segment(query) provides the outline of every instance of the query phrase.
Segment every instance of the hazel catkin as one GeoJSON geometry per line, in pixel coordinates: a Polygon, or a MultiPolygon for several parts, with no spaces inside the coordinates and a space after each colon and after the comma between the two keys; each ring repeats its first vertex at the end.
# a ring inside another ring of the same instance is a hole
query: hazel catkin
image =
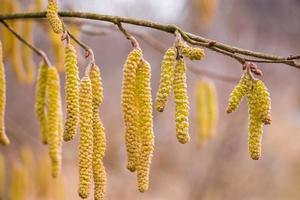
{"type": "Polygon", "coordinates": [[[99,67],[94,64],[91,68],[89,75],[92,84],[93,102],[93,164],[94,192],[94,200],[100,200],[104,199],[105,188],[106,182],[106,174],[104,165],[103,160],[105,152],[106,144],[105,131],[101,120],[99,114],[99,108],[103,100],[103,89],[100,71],[99,67]]]}
{"type": "Polygon", "coordinates": [[[86,76],[82,78],[80,83],[79,96],[79,117],[80,125],[79,130],[80,134],[79,157],[79,186],[78,193],[81,198],[85,198],[89,197],[92,174],[93,149],[93,128],[92,123],[93,123],[92,92],[92,87],[90,77],[86,76]]]}
{"type": "Polygon", "coordinates": [[[188,45],[184,42],[181,42],[179,46],[180,46],[180,48],[182,55],[183,55],[191,60],[199,60],[203,59],[204,55],[205,57],[204,50],[198,47],[192,47],[188,45]]]}
{"type": "Polygon", "coordinates": [[[214,84],[212,83],[214,82],[209,81],[206,86],[207,88],[207,106],[208,124],[208,137],[212,137],[214,135],[217,122],[218,118],[218,106],[216,89],[214,84]]]}
{"type": "Polygon", "coordinates": [[[230,113],[236,110],[240,103],[243,97],[249,93],[252,87],[252,81],[250,76],[246,73],[244,73],[239,82],[235,87],[231,93],[229,99],[229,101],[227,109],[227,113],[230,113]]]}
{"type": "Polygon", "coordinates": [[[187,143],[190,139],[189,132],[188,134],[189,125],[188,121],[189,109],[189,105],[187,92],[186,77],[186,66],[184,61],[183,58],[181,58],[177,60],[174,71],[173,88],[174,96],[175,108],[176,136],[178,141],[183,144],[187,143]]]}
{"type": "Polygon", "coordinates": [[[40,127],[42,143],[47,144],[47,104],[46,100],[47,80],[47,76],[48,66],[42,61],[39,66],[36,86],[35,99],[35,113],[38,119],[40,127]]]}
{"type": "Polygon", "coordinates": [[[151,73],[150,64],[146,61],[142,59],[139,65],[137,70],[136,81],[136,93],[138,105],[138,135],[140,143],[139,148],[139,155],[138,160],[137,171],[138,187],[140,192],[144,192],[148,190],[149,184],[149,178],[150,166],[152,158],[154,147],[153,119],[152,112],[152,102],[150,81],[151,77],[151,73]]]}
{"type": "Polygon", "coordinates": [[[4,145],[8,145],[10,142],[6,134],[4,121],[6,104],[6,84],[5,69],[3,61],[2,43],[0,41],[0,143],[4,145]]]}
{"type": "Polygon", "coordinates": [[[65,49],[65,67],[66,83],[65,87],[66,97],[66,118],[64,132],[64,141],[68,141],[72,140],[76,132],[79,118],[79,114],[78,89],[78,78],[79,80],[78,73],[77,58],[76,53],[74,48],[70,43],[65,49]]]}
{"type": "Polygon", "coordinates": [[[163,59],[161,66],[160,85],[156,96],[155,105],[157,111],[162,113],[166,105],[168,97],[171,91],[172,85],[173,76],[173,72],[177,54],[176,48],[174,47],[170,47],[166,52],[163,59]]]}
{"type": "Polygon", "coordinates": [[[122,98],[121,96],[122,101],[122,105],[123,115],[125,126],[125,140],[127,152],[128,159],[127,166],[128,170],[132,172],[136,171],[136,166],[139,152],[138,151],[137,128],[138,130],[137,115],[137,108],[135,94],[136,72],[140,61],[142,57],[142,53],[140,49],[134,49],[128,56],[123,69],[122,98]]]}
{"type": "Polygon", "coordinates": [[[46,12],[46,16],[49,23],[52,28],[52,29],[55,33],[60,34],[63,32],[63,26],[62,22],[57,14],[58,10],[57,0],[48,0],[48,4],[46,12]]]}
{"type": "Polygon", "coordinates": [[[53,177],[57,177],[59,173],[61,166],[61,159],[60,148],[61,140],[59,130],[59,125],[61,112],[60,109],[60,85],[59,76],[57,71],[55,67],[50,67],[48,68],[47,77],[47,99],[48,113],[47,111],[48,117],[47,115],[48,122],[47,139],[49,150],[49,154],[51,159],[52,167],[52,175],[53,177]]]}

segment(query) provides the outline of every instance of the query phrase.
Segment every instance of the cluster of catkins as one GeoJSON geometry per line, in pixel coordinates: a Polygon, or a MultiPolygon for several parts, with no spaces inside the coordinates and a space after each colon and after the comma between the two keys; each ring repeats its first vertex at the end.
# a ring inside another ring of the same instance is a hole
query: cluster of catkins
{"type": "Polygon", "coordinates": [[[156,98],[155,107],[157,111],[162,112],[165,107],[172,88],[173,88],[175,106],[176,114],[175,118],[176,126],[176,135],[177,139],[180,143],[184,144],[188,142],[190,138],[188,132],[189,125],[188,120],[189,108],[189,104],[187,92],[186,77],[186,65],[183,56],[184,56],[192,60],[200,60],[204,57],[204,53],[203,49],[188,46],[185,42],[181,41],[176,47],[172,47],[167,50],[164,56],[161,66],[161,74],[160,83],[158,91],[156,98]]]}
{"type": "Polygon", "coordinates": [[[255,160],[259,159],[261,155],[261,143],[263,131],[263,125],[267,125],[271,123],[271,102],[270,95],[264,83],[260,80],[254,78],[251,73],[247,70],[243,75],[237,85],[231,93],[229,99],[229,101],[227,109],[227,113],[231,113],[236,110],[245,95],[246,99],[247,98],[249,118],[248,126],[249,132],[248,145],[250,157],[255,160]]]}
{"type": "Polygon", "coordinates": [[[218,117],[218,110],[217,95],[216,91],[215,86],[212,81],[205,80],[201,80],[197,83],[196,87],[196,91],[197,111],[197,119],[199,126],[199,134],[198,132],[199,139],[199,143],[200,147],[202,147],[206,140],[211,138],[215,133],[215,130],[218,117]]]}

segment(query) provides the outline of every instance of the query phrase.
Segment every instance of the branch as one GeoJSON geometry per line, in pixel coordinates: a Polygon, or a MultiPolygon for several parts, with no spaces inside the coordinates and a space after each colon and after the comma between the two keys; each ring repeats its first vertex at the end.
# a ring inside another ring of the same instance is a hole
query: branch
{"type": "Polygon", "coordinates": [[[7,23],[3,20],[0,20],[0,23],[2,23],[15,37],[31,49],[44,60],[45,63],[49,66],[51,66],[51,64],[48,58],[44,52],[31,44],[28,42],[20,35],[7,23]]]}
{"type": "MultiPolygon", "coordinates": [[[[252,63],[253,62],[262,62],[267,59],[271,63],[280,63],[292,66],[296,68],[300,69],[300,64],[294,61],[300,59],[299,55],[294,55],[286,57],[267,54],[259,52],[256,52],[232,46],[219,42],[199,36],[193,34],[185,31],[181,30],[178,26],[169,24],[163,24],[155,22],[150,21],[131,18],[115,16],[111,15],[107,15],[92,13],[79,12],[69,11],[62,11],[58,13],[61,17],[66,17],[81,18],[102,21],[110,22],[114,24],[122,23],[151,28],[165,32],[174,34],[176,30],[182,35],[183,39],[192,44],[204,47],[220,53],[231,57],[242,63],[250,60],[250,59],[241,57],[240,55],[249,56],[249,57],[261,59],[262,60],[251,59],[252,63]]],[[[33,12],[31,13],[25,13],[3,14],[0,15],[0,20],[14,19],[29,18],[46,18],[46,12],[33,12]]]]}

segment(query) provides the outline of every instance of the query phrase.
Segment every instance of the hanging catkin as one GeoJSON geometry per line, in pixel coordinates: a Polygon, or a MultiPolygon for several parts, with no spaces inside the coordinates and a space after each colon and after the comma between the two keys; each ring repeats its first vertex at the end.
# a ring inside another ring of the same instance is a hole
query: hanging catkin
{"type": "Polygon", "coordinates": [[[99,114],[99,108],[103,100],[103,89],[100,70],[98,66],[93,65],[90,71],[89,75],[91,80],[93,97],[93,167],[94,189],[94,200],[102,200],[104,199],[106,180],[106,174],[104,165],[103,160],[105,152],[106,144],[105,131],[101,120],[99,114]]]}
{"type": "Polygon", "coordinates": [[[209,121],[207,113],[208,113],[207,100],[206,83],[207,85],[206,81],[202,80],[198,82],[196,86],[196,90],[197,110],[197,118],[199,129],[198,133],[199,139],[199,143],[200,147],[202,146],[209,137],[209,121]]]}
{"type": "Polygon", "coordinates": [[[150,64],[146,61],[142,59],[139,65],[137,70],[136,81],[136,93],[138,105],[139,112],[138,113],[138,133],[140,144],[140,149],[137,168],[137,172],[138,186],[140,192],[144,192],[148,190],[149,184],[149,178],[150,166],[152,158],[154,147],[153,119],[152,112],[152,102],[150,81],[151,77],[151,71],[150,64]]]}
{"type": "Polygon", "coordinates": [[[249,132],[248,145],[250,157],[255,160],[259,159],[261,155],[261,143],[263,131],[263,124],[267,122],[268,122],[268,125],[271,121],[271,117],[270,114],[271,104],[269,94],[264,84],[261,80],[253,80],[252,83],[253,87],[250,93],[247,95],[248,99],[249,125],[249,132]]]}
{"type": "Polygon", "coordinates": [[[180,143],[184,144],[188,142],[190,138],[188,131],[189,127],[188,117],[189,111],[189,105],[187,92],[186,77],[186,66],[184,61],[183,58],[179,58],[176,62],[175,69],[174,68],[173,89],[174,95],[175,109],[176,117],[175,115],[176,127],[176,135],[177,139],[180,143]]]}
{"type": "Polygon", "coordinates": [[[122,105],[125,127],[125,140],[127,151],[128,160],[127,167],[133,173],[136,169],[137,160],[139,152],[138,151],[137,130],[138,126],[137,119],[137,108],[135,94],[135,89],[136,73],[138,65],[142,57],[142,53],[140,49],[134,49],[128,56],[123,69],[122,98],[122,105]]]}
{"type": "Polygon", "coordinates": [[[236,110],[240,103],[243,97],[249,93],[252,87],[252,81],[250,77],[247,73],[244,73],[239,82],[235,87],[231,93],[229,99],[229,101],[227,109],[227,113],[230,113],[236,110]]]}
{"type": "Polygon", "coordinates": [[[8,145],[10,142],[6,134],[5,127],[4,118],[5,114],[6,100],[6,83],[5,72],[5,68],[3,62],[3,55],[2,48],[2,44],[0,41],[0,143],[4,145],[8,145]]]}
{"type": "Polygon", "coordinates": [[[55,66],[58,70],[60,72],[64,71],[64,63],[65,65],[64,56],[64,45],[61,41],[61,39],[60,35],[55,34],[54,32],[50,30],[50,27],[48,32],[52,48],[53,55],[54,55],[55,62],[55,66]]]}
{"type": "Polygon", "coordinates": [[[176,56],[177,52],[175,47],[170,47],[166,52],[163,59],[161,66],[161,72],[160,83],[158,91],[156,96],[155,107],[156,105],[156,110],[162,113],[166,105],[168,97],[171,91],[172,85],[173,75],[174,65],[176,60],[176,56]]]}
{"type": "Polygon", "coordinates": [[[70,43],[65,49],[65,67],[66,83],[65,87],[66,97],[66,118],[64,132],[64,141],[68,141],[72,140],[76,132],[79,118],[78,86],[78,78],[79,80],[78,73],[77,58],[76,53],[74,48],[70,43]]]}
{"type": "Polygon", "coordinates": [[[48,113],[47,111],[48,117],[47,115],[48,123],[47,140],[49,148],[49,154],[51,159],[52,165],[52,175],[53,177],[57,177],[59,173],[61,166],[61,157],[60,146],[61,140],[59,130],[59,122],[61,113],[60,106],[60,83],[58,73],[55,67],[50,67],[48,68],[47,77],[47,99],[48,113]]]}
{"type": "Polygon", "coordinates": [[[92,124],[93,120],[92,95],[92,88],[91,81],[89,77],[86,76],[81,79],[79,94],[79,105],[80,127],[79,129],[80,133],[79,160],[79,188],[78,193],[81,198],[85,198],[89,197],[92,174],[93,149],[93,128],[92,124]]]}
{"type": "Polygon", "coordinates": [[[55,33],[59,34],[63,32],[63,25],[57,13],[58,11],[58,9],[57,0],[48,0],[48,5],[47,7],[46,16],[50,25],[55,33]]]}
{"type": "Polygon", "coordinates": [[[5,173],[6,175],[5,171],[6,173],[5,168],[5,159],[2,153],[0,153],[0,199],[4,199],[4,194],[5,196],[4,190],[5,192],[4,188],[5,184],[5,173]]]}
{"type": "Polygon", "coordinates": [[[217,95],[215,85],[213,84],[214,83],[210,81],[208,82],[207,83],[207,106],[208,124],[208,137],[210,138],[214,135],[215,131],[215,127],[217,122],[218,116],[218,110],[217,95]]]}
{"type": "Polygon", "coordinates": [[[205,57],[204,50],[198,47],[192,47],[188,45],[184,42],[180,42],[180,48],[182,55],[183,55],[191,60],[199,60],[203,59],[204,55],[205,57]]]}
{"type": "Polygon", "coordinates": [[[42,61],[39,66],[36,86],[35,99],[35,113],[38,119],[40,127],[42,143],[47,144],[47,105],[46,98],[47,80],[47,76],[48,66],[42,61]]]}
{"type": "Polygon", "coordinates": [[[10,173],[9,184],[9,190],[7,191],[9,199],[12,200],[19,200],[26,199],[26,173],[23,166],[21,164],[17,163],[14,162],[10,173]]]}

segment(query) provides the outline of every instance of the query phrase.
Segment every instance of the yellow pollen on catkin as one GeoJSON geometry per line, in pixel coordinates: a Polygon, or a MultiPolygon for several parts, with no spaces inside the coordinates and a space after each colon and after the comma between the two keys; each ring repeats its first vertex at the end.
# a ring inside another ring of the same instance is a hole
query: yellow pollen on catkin
{"type": "Polygon", "coordinates": [[[180,52],[181,50],[182,55],[190,59],[191,60],[199,60],[203,59],[203,58],[205,55],[204,50],[198,47],[192,47],[188,45],[184,42],[181,42],[180,47],[180,52]]]}
{"type": "Polygon", "coordinates": [[[64,132],[64,141],[68,141],[72,140],[76,132],[79,119],[79,103],[78,98],[79,100],[78,93],[79,93],[78,88],[78,78],[79,80],[78,73],[77,58],[76,53],[74,48],[70,43],[65,49],[65,67],[66,83],[65,87],[66,99],[66,118],[64,132]]]}
{"type": "Polygon", "coordinates": [[[10,143],[10,142],[6,134],[5,127],[4,119],[5,115],[6,101],[6,84],[5,69],[3,61],[2,43],[0,41],[0,144],[7,145],[10,143]]]}
{"type": "Polygon", "coordinates": [[[175,112],[176,132],[176,136],[178,141],[183,144],[187,143],[190,139],[189,132],[188,134],[189,126],[188,118],[189,112],[189,105],[187,92],[186,75],[186,67],[185,62],[181,57],[176,63],[174,71],[173,86],[174,97],[175,107],[175,112]]]}
{"type": "Polygon", "coordinates": [[[35,99],[35,113],[38,119],[40,127],[42,143],[47,144],[47,104],[46,100],[47,80],[47,76],[48,66],[42,61],[39,66],[36,86],[35,99]]]}
{"type": "Polygon", "coordinates": [[[131,172],[135,172],[139,152],[138,145],[137,130],[138,126],[137,119],[137,108],[135,94],[136,72],[140,61],[142,57],[142,53],[140,49],[134,49],[128,56],[123,69],[122,98],[121,96],[122,101],[122,105],[123,115],[125,126],[125,140],[128,158],[127,167],[131,172]]]}
{"type": "Polygon", "coordinates": [[[48,32],[52,48],[52,51],[54,56],[55,62],[55,66],[58,70],[60,72],[64,71],[64,63],[65,65],[64,56],[65,54],[64,49],[64,45],[61,41],[61,39],[60,35],[55,34],[54,32],[50,30],[50,27],[48,32]]]}
{"type": "Polygon", "coordinates": [[[82,78],[80,83],[79,96],[79,119],[80,125],[79,130],[80,134],[79,157],[79,186],[78,193],[81,198],[87,198],[89,195],[92,176],[92,172],[93,150],[93,125],[92,127],[93,119],[93,112],[92,101],[93,103],[92,94],[92,88],[91,81],[89,77],[86,76],[82,78]]]}
{"type": "Polygon", "coordinates": [[[247,95],[248,101],[249,124],[249,128],[248,145],[250,157],[255,160],[259,159],[261,155],[261,145],[263,130],[263,125],[265,124],[269,124],[271,121],[270,111],[271,107],[271,102],[269,94],[266,87],[262,81],[260,80],[253,80],[253,87],[250,93],[247,95]]]}
{"type": "Polygon", "coordinates": [[[90,71],[89,75],[91,82],[92,86],[93,100],[93,167],[94,189],[94,200],[102,200],[104,199],[106,180],[106,175],[105,168],[103,162],[104,155],[105,153],[106,143],[105,130],[99,115],[99,108],[103,100],[103,89],[101,75],[99,67],[95,65],[93,65],[90,71]]]}
{"type": "Polygon", "coordinates": [[[236,110],[242,100],[243,97],[249,93],[252,87],[252,81],[250,77],[246,72],[241,78],[239,82],[235,87],[231,93],[229,99],[229,101],[227,109],[227,113],[231,113],[236,110]]]}
{"type": "Polygon", "coordinates": [[[177,54],[176,48],[174,47],[170,47],[166,52],[163,59],[161,66],[160,85],[156,96],[155,105],[157,111],[162,113],[167,103],[167,100],[172,88],[173,72],[177,54]]]}
{"type": "Polygon", "coordinates": [[[149,184],[149,180],[150,166],[153,154],[154,148],[153,118],[152,109],[151,82],[150,84],[151,74],[151,69],[150,64],[146,61],[142,59],[139,65],[137,70],[136,81],[136,96],[138,104],[138,137],[140,142],[139,149],[139,153],[137,169],[138,188],[140,192],[144,192],[148,190],[149,184]]]}
{"type": "Polygon", "coordinates": [[[60,82],[58,73],[55,67],[50,67],[48,68],[47,77],[47,103],[48,109],[47,116],[48,124],[47,135],[47,139],[49,150],[49,154],[51,159],[52,167],[52,175],[53,177],[57,177],[59,173],[61,166],[61,154],[60,150],[61,146],[61,140],[59,126],[61,112],[60,107],[61,107],[60,102],[60,82]]]}
{"type": "Polygon", "coordinates": [[[57,13],[58,12],[58,8],[57,1],[55,0],[48,0],[48,4],[46,12],[46,16],[49,23],[52,28],[52,29],[55,33],[59,34],[63,32],[63,26],[62,22],[59,17],[57,13]]]}

